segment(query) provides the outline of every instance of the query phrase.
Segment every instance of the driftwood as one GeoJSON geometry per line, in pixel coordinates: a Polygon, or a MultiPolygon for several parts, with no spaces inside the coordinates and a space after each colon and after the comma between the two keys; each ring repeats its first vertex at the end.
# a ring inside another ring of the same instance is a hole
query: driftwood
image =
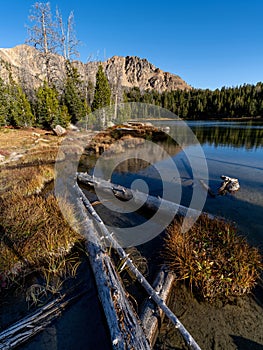
{"type": "Polygon", "coordinates": [[[200,183],[211,197],[214,198],[216,197],[216,195],[208,185],[201,179],[199,179],[199,181],[200,183]]]}
{"type": "Polygon", "coordinates": [[[91,206],[84,194],[76,184],[75,188],[78,198],[81,197],[75,204],[81,217],[81,229],[86,239],[86,247],[93,272],[96,281],[99,298],[103,307],[110,333],[113,349],[124,350],[129,349],[144,350],[151,349],[145,335],[140,325],[139,319],[133,310],[114,266],[108,254],[102,247],[102,242],[99,237],[99,234],[93,220],[88,215],[85,207],[91,206]]]}
{"type": "MultiPolygon", "coordinates": [[[[115,197],[124,200],[131,200],[135,207],[146,206],[148,210],[159,211],[164,215],[168,214],[170,217],[171,213],[180,215],[185,217],[186,215],[190,217],[198,217],[201,213],[199,210],[188,208],[182,205],[163,199],[159,197],[155,197],[139,191],[135,191],[124,187],[125,186],[116,185],[102,179],[94,178],[86,173],[77,173],[77,179],[82,183],[88,186],[91,186],[95,188],[103,191],[106,193],[113,193],[115,197]]],[[[211,214],[205,213],[211,220],[215,217],[211,214]]]]}
{"type": "Polygon", "coordinates": [[[227,176],[222,175],[221,178],[223,181],[221,184],[221,186],[218,191],[218,192],[220,195],[224,195],[228,192],[230,193],[234,193],[238,191],[240,188],[239,182],[238,179],[234,178],[231,178],[227,176]]]}
{"type": "MultiPolygon", "coordinates": [[[[149,340],[151,347],[153,347],[158,335],[160,328],[162,322],[165,315],[163,311],[149,298],[145,302],[143,305],[142,310],[140,314],[140,318],[148,340],[149,340]]],[[[163,299],[165,303],[168,303],[175,276],[173,273],[169,272],[164,265],[160,270],[154,282],[153,283],[153,287],[158,295],[163,299]]]]}
{"type": "Polygon", "coordinates": [[[50,302],[33,313],[19,321],[0,333],[0,349],[3,350],[11,349],[22,344],[30,339],[38,333],[42,331],[55,319],[60,316],[63,310],[67,307],[74,301],[85,293],[85,291],[82,291],[77,294],[73,296],[67,295],[65,294],[50,302]]]}
{"type": "MultiPolygon", "coordinates": [[[[123,262],[123,266],[127,266],[134,275],[139,283],[140,283],[149,295],[155,302],[158,306],[172,322],[178,330],[182,336],[189,348],[196,350],[200,350],[199,346],[190,334],[185,328],[179,320],[174,314],[168,307],[164,301],[158,294],[136,267],[123,248],[119,244],[108,230],[99,216],[80,188],[76,184],[77,192],[81,197],[81,198],[85,206],[94,219],[99,225],[100,230],[103,235],[100,239],[105,239],[111,247],[115,249],[120,258],[123,262]]],[[[102,297],[105,297],[104,293],[108,293],[109,289],[109,285],[105,287],[105,280],[103,285],[100,283],[98,286],[98,292],[102,294],[102,297]],[[100,288],[103,288],[104,286],[105,292],[103,293],[100,292],[100,288]]],[[[120,284],[118,277],[116,275],[115,282],[115,286],[116,296],[119,296],[121,291],[120,284]]],[[[115,331],[113,322],[111,332],[117,331],[117,339],[122,339],[121,335],[119,332],[118,321],[119,320],[115,321],[116,329],[115,331]]],[[[92,259],[92,264],[102,263],[101,259],[95,253],[95,259],[92,259]]],[[[109,299],[107,296],[106,302],[101,298],[104,307],[105,315],[107,311],[108,313],[107,307],[105,311],[105,304],[109,303],[109,299]]],[[[86,216],[86,223],[90,226],[90,219],[86,216]]],[[[107,276],[109,272],[114,272],[114,270],[107,270],[107,276]]],[[[141,349],[141,347],[135,347],[135,349],[141,349]]],[[[95,245],[96,249],[101,249],[95,245]]],[[[104,254],[105,259],[108,256],[104,254]]],[[[95,244],[88,243],[93,246],[95,244]]],[[[95,273],[98,273],[95,268],[95,273]]],[[[110,311],[113,312],[112,308],[110,311]]],[[[107,314],[106,316],[108,321],[107,314]]]]}

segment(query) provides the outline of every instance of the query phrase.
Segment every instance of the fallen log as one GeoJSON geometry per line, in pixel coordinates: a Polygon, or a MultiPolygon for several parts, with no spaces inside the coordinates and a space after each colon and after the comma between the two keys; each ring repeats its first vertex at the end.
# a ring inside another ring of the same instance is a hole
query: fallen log
{"type": "Polygon", "coordinates": [[[70,295],[64,294],[61,296],[50,302],[33,313],[12,325],[5,330],[0,333],[0,349],[5,350],[12,349],[24,343],[30,339],[38,333],[42,331],[55,319],[60,316],[62,312],[67,307],[74,301],[86,293],[82,290],[72,297],[72,292],[70,295]]]}
{"type": "MultiPolygon", "coordinates": [[[[91,215],[98,224],[101,231],[103,235],[100,240],[105,239],[108,243],[111,248],[115,249],[120,258],[123,262],[122,267],[127,266],[152,299],[153,299],[158,306],[172,322],[178,330],[182,336],[186,343],[189,348],[195,350],[201,350],[199,346],[188,331],[187,331],[183,325],[170,309],[168,307],[164,301],[153,288],[145,278],[136,267],[125,251],[119,244],[108,230],[99,216],[91,204],[77,184],[76,185],[76,189],[78,194],[81,198],[86,208],[91,215]]],[[[96,263],[97,260],[102,260],[95,256],[97,259],[95,260],[92,259],[92,264],[96,263]]],[[[90,220],[86,214],[86,222],[88,225],[90,220]]],[[[120,283],[119,281],[115,281],[117,287],[120,283]]],[[[109,286],[106,287],[105,293],[107,293],[109,286]]],[[[101,249],[96,245],[95,245],[96,249],[101,249]]],[[[104,287],[101,284],[97,287],[104,287]]],[[[114,323],[118,326],[118,321],[114,323]]],[[[110,330],[114,332],[114,327],[110,330]]],[[[118,327],[117,329],[117,335],[119,332],[118,327]]],[[[135,349],[140,349],[139,347],[135,347],[135,349]]],[[[89,243],[93,246],[95,244],[89,243]]],[[[84,212],[83,214],[84,218],[85,216],[84,212]]],[[[116,280],[119,280],[118,276],[116,280]]],[[[121,337],[121,334],[118,336],[121,337]]]]}
{"type": "Polygon", "coordinates": [[[221,184],[221,186],[218,191],[218,194],[223,195],[224,195],[228,192],[232,194],[238,191],[240,188],[239,182],[237,178],[231,178],[227,176],[223,175],[222,174],[221,178],[223,181],[221,184]]]}
{"type": "MultiPolygon", "coordinates": [[[[145,302],[142,307],[142,311],[140,313],[140,318],[148,340],[149,340],[151,347],[153,347],[157,338],[160,328],[162,322],[165,315],[163,311],[149,298],[145,302]]],[[[173,273],[169,272],[165,266],[162,266],[156,278],[153,283],[153,287],[160,297],[167,305],[169,298],[175,277],[173,273]]]]}
{"type": "Polygon", "coordinates": [[[113,349],[124,350],[129,349],[144,350],[151,349],[143,331],[139,320],[127,298],[126,293],[114,266],[109,256],[102,246],[102,242],[100,238],[93,220],[87,214],[86,207],[88,201],[78,186],[76,184],[75,189],[78,198],[75,204],[80,215],[81,213],[81,229],[83,234],[86,239],[86,248],[96,282],[99,298],[103,307],[110,333],[113,349]]]}
{"type": "MultiPolygon", "coordinates": [[[[112,192],[117,199],[129,201],[136,207],[140,207],[144,206],[148,209],[154,211],[160,210],[164,215],[168,214],[170,217],[171,213],[180,215],[184,217],[186,216],[191,217],[198,217],[201,213],[201,211],[194,209],[185,207],[185,206],[166,200],[159,197],[155,197],[142,192],[132,190],[120,185],[117,185],[110,182],[102,179],[94,178],[86,173],[77,173],[77,178],[79,182],[85,185],[90,186],[103,191],[106,193],[112,194],[112,192]]],[[[216,218],[212,214],[204,213],[211,219],[216,218]]]]}

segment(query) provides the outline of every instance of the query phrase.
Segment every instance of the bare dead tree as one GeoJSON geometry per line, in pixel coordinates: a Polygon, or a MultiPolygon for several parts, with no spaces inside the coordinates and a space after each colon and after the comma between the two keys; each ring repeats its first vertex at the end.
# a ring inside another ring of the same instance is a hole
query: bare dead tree
{"type": "Polygon", "coordinates": [[[78,46],[80,42],[81,41],[77,40],[75,31],[74,14],[72,10],[67,18],[67,22],[65,26],[65,24],[61,13],[57,7],[56,12],[56,17],[58,25],[59,31],[59,43],[60,49],[64,58],[67,60],[71,61],[74,57],[79,57],[79,53],[77,49],[77,45],[78,46]]]}
{"type": "Polygon", "coordinates": [[[42,3],[36,2],[32,7],[31,13],[28,19],[33,23],[33,27],[28,27],[28,39],[26,42],[32,45],[40,52],[45,64],[43,73],[46,75],[46,79],[50,84],[54,73],[54,67],[56,67],[57,63],[53,54],[57,53],[58,39],[57,24],[53,21],[50,3],[42,3]]]}
{"type": "Polygon", "coordinates": [[[40,51],[47,55],[47,54],[52,53],[56,53],[57,45],[57,35],[56,24],[53,20],[51,10],[50,3],[42,3],[36,2],[33,6],[31,13],[28,19],[35,24],[31,27],[32,28],[28,27],[29,39],[26,41],[31,44],[40,51]]]}

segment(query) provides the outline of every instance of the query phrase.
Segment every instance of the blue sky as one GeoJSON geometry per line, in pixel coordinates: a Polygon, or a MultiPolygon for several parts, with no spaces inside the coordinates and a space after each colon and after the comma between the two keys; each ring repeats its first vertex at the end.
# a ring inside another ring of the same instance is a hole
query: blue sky
{"type": "MultiPolygon", "coordinates": [[[[133,55],[148,59],[152,63],[161,69],[177,74],[193,87],[215,89],[224,86],[235,86],[247,83],[254,84],[259,81],[263,81],[263,0],[206,0],[173,0],[163,1],[135,0],[127,2],[123,1],[104,1],[50,0],[52,10],[58,6],[65,18],[73,9],[75,20],[77,37],[83,44],[79,47],[80,59],[85,62],[92,56],[101,60],[116,55],[133,55]]],[[[28,17],[30,9],[36,1],[26,0],[2,0],[0,18],[0,47],[7,48],[24,43],[27,37],[26,24],[30,24],[28,17]]]]}

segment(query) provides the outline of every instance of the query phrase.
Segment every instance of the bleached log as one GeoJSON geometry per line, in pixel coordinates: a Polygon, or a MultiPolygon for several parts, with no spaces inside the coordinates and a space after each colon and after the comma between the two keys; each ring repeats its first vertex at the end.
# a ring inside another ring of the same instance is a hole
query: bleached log
{"type": "Polygon", "coordinates": [[[234,193],[238,191],[240,188],[239,182],[237,178],[231,178],[227,176],[223,175],[222,174],[221,178],[223,181],[221,184],[221,186],[218,191],[218,192],[220,195],[224,195],[228,192],[230,193],[234,193]]]}
{"type": "Polygon", "coordinates": [[[61,315],[62,311],[74,301],[85,293],[85,291],[82,291],[77,294],[73,296],[70,296],[65,294],[50,302],[33,313],[12,325],[5,330],[0,333],[0,349],[3,350],[13,349],[15,347],[21,345],[30,339],[38,333],[42,331],[55,319],[61,315]]]}
{"type": "MultiPolygon", "coordinates": [[[[172,322],[178,330],[182,336],[186,343],[189,348],[195,350],[201,350],[199,346],[188,331],[187,331],[183,325],[175,315],[168,307],[164,301],[153,288],[141,273],[136,267],[125,251],[119,244],[108,230],[104,224],[100,217],[95,210],[80,188],[76,185],[77,190],[81,197],[84,204],[88,211],[97,222],[105,240],[106,240],[111,247],[115,249],[124,264],[123,266],[127,266],[136,278],[137,280],[143,287],[148,294],[155,302],[158,306],[172,322]]],[[[135,349],[140,349],[139,347],[135,349]]]]}
{"type": "MultiPolygon", "coordinates": [[[[77,173],[77,178],[79,182],[85,184],[85,185],[94,187],[95,189],[99,189],[107,193],[113,193],[115,197],[124,200],[130,200],[137,207],[144,206],[151,210],[156,211],[160,210],[164,215],[172,213],[180,215],[184,217],[187,215],[194,217],[198,217],[201,213],[199,210],[188,208],[182,205],[163,199],[159,197],[152,196],[142,192],[129,189],[123,186],[114,184],[108,181],[102,179],[94,178],[86,173],[77,173]]],[[[211,214],[205,213],[210,219],[214,219],[216,217],[211,214]]]]}
{"type": "MultiPolygon", "coordinates": [[[[160,328],[162,322],[165,315],[163,311],[149,298],[143,303],[142,310],[140,314],[140,318],[148,340],[149,340],[151,347],[153,347],[157,338],[160,328]]],[[[169,300],[174,280],[175,280],[175,275],[167,270],[166,266],[162,266],[155,279],[153,283],[153,287],[160,297],[167,304],[169,300]]]]}
{"type": "Polygon", "coordinates": [[[86,239],[86,247],[91,266],[93,271],[96,282],[99,298],[103,307],[111,337],[112,344],[112,348],[118,350],[134,349],[139,350],[150,350],[150,347],[142,328],[139,320],[127,298],[126,294],[118,274],[109,256],[102,246],[102,242],[100,238],[93,220],[89,217],[86,208],[88,200],[80,189],[76,184],[75,188],[77,196],[80,197],[75,204],[80,215],[81,213],[81,230],[86,239]]]}

